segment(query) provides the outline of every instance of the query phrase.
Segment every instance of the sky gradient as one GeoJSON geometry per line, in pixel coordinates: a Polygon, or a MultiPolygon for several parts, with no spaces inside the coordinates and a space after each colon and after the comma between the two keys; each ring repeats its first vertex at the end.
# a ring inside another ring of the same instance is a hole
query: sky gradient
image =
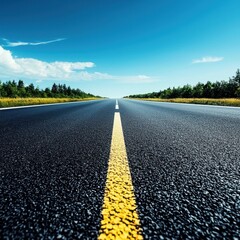
{"type": "Polygon", "coordinates": [[[123,0],[119,1],[107,0],[61,0],[20,0],[1,0],[0,27],[0,80],[22,79],[27,83],[33,83],[41,88],[50,87],[54,82],[66,84],[97,95],[115,98],[131,94],[144,93],[162,90],[168,87],[179,86],[201,82],[221,80],[228,80],[240,66],[240,18],[239,14],[240,0],[223,1],[219,0],[123,0]]]}

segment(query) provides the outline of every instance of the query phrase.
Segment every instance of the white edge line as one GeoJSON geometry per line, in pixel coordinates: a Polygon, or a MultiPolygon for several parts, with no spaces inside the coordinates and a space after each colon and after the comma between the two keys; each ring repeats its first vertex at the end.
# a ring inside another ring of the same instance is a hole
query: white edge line
{"type": "Polygon", "coordinates": [[[50,106],[55,105],[68,104],[79,103],[84,102],[95,101],[99,101],[97,100],[88,100],[84,101],[80,101],[68,102],[56,103],[44,104],[30,105],[22,106],[8,107],[0,108],[0,111],[8,110],[19,109],[26,108],[39,107],[50,106]]]}

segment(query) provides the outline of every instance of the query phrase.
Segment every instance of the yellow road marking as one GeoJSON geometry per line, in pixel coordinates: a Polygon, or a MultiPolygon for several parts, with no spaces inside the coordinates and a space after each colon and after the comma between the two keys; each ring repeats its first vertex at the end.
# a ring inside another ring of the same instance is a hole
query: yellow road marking
{"type": "Polygon", "coordinates": [[[140,223],[138,216],[136,203],[135,199],[130,171],[128,163],[127,154],[124,139],[121,122],[120,113],[115,112],[112,138],[109,162],[106,185],[105,190],[104,200],[102,212],[102,217],[100,233],[98,238],[99,240],[108,239],[143,239],[142,234],[140,223]]]}

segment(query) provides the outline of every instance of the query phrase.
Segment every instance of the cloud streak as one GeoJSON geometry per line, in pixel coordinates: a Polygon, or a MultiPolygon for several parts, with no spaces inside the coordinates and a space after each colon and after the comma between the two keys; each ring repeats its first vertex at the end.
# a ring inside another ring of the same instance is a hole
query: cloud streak
{"type": "Polygon", "coordinates": [[[92,62],[62,62],[64,61],[47,62],[32,58],[22,58],[14,57],[11,51],[7,50],[0,46],[0,72],[4,73],[4,77],[13,78],[24,78],[34,80],[39,82],[44,80],[65,81],[81,81],[104,80],[113,80],[128,83],[146,83],[155,81],[151,77],[143,75],[129,76],[117,76],[111,75],[107,73],[95,72],[89,72],[86,70],[92,68],[96,65],[92,62]]]}
{"type": "Polygon", "coordinates": [[[59,39],[50,40],[50,41],[34,42],[20,42],[22,41],[15,42],[11,42],[7,39],[2,39],[7,43],[3,46],[10,47],[26,46],[31,46],[44,45],[52,43],[62,41],[66,39],[64,38],[57,38],[59,39]]]}
{"type": "Polygon", "coordinates": [[[148,83],[155,82],[156,80],[156,79],[149,76],[143,75],[137,75],[133,76],[111,76],[112,79],[125,83],[148,83]]]}
{"type": "Polygon", "coordinates": [[[224,58],[222,57],[213,57],[209,56],[207,57],[203,57],[200,59],[196,59],[192,61],[193,64],[202,63],[210,63],[223,61],[224,58]]]}

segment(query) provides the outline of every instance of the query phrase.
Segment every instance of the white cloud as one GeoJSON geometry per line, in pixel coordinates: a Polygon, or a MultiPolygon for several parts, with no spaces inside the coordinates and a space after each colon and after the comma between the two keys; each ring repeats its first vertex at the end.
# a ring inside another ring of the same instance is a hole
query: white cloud
{"type": "Polygon", "coordinates": [[[11,52],[8,50],[3,49],[0,45],[0,67],[2,67],[4,69],[11,69],[13,71],[19,71],[20,69],[20,67],[16,62],[12,56],[11,52]]]}
{"type": "Polygon", "coordinates": [[[156,81],[157,80],[149,76],[143,75],[137,75],[135,76],[114,76],[113,78],[116,80],[126,83],[148,83],[156,81]]]}
{"type": "Polygon", "coordinates": [[[93,67],[95,63],[89,62],[58,62],[60,61],[50,63],[31,58],[20,58],[14,57],[10,51],[5,49],[0,46],[0,69],[10,76],[30,77],[34,79],[63,79],[71,79],[77,72],[79,75],[83,75],[78,71],[93,67]]]}
{"type": "Polygon", "coordinates": [[[107,73],[95,72],[91,73],[85,70],[88,68],[92,68],[96,65],[92,62],[63,62],[59,61],[51,62],[45,62],[37,59],[31,58],[22,58],[14,57],[11,51],[7,50],[0,46],[0,69],[1,77],[4,75],[5,78],[24,78],[34,80],[38,82],[45,80],[52,80],[79,81],[83,80],[87,81],[96,80],[114,80],[127,83],[147,83],[155,81],[150,77],[145,75],[127,76],[114,76],[107,73]]]}
{"type": "Polygon", "coordinates": [[[202,57],[201,59],[197,59],[192,61],[193,64],[200,63],[207,63],[218,62],[223,61],[224,58],[222,57],[213,57],[209,56],[207,57],[202,57]]]}
{"type": "Polygon", "coordinates": [[[14,42],[10,42],[10,41],[6,39],[2,39],[7,43],[3,46],[11,47],[24,46],[30,45],[31,46],[43,45],[47,44],[61,41],[65,40],[65,38],[59,38],[57,39],[48,41],[36,42],[20,42],[22,41],[14,42]]]}

